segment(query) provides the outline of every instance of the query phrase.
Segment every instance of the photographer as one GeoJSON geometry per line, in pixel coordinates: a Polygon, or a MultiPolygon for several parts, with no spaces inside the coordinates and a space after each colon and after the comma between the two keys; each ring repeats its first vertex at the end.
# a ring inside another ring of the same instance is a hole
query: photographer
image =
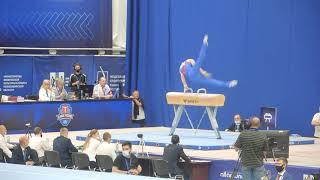
{"type": "Polygon", "coordinates": [[[251,125],[249,130],[242,131],[234,145],[237,151],[240,150],[241,162],[242,167],[243,179],[254,180],[258,179],[260,180],[265,174],[263,159],[265,157],[265,153],[267,150],[267,139],[266,135],[259,131],[258,129],[260,126],[260,119],[257,117],[253,117],[251,118],[250,119],[250,125],[251,125]]]}

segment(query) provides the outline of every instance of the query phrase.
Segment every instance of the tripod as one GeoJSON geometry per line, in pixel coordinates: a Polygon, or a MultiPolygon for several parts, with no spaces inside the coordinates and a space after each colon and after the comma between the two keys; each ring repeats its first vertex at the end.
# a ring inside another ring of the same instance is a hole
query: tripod
{"type": "Polygon", "coordinates": [[[30,124],[28,125],[26,125],[25,128],[25,135],[30,138],[32,137],[31,128],[30,124]]]}
{"type": "Polygon", "coordinates": [[[235,166],[231,176],[230,179],[230,180],[234,180],[238,173],[241,166],[241,162],[240,164],[241,158],[241,152],[242,154],[241,150],[240,150],[238,159],[235,166]]]}
{"type": "Polygon", "coordinates": [[[139,146],[136,154],[137,156],[140,155],[140,157],[146,157],[144,156],[148,157],[149,157],[149,156],[148,152],[144,152],[145,142],[143,138],[144,137],[141,137],[139,143],[139,145],[137,146],[139,146]]]}

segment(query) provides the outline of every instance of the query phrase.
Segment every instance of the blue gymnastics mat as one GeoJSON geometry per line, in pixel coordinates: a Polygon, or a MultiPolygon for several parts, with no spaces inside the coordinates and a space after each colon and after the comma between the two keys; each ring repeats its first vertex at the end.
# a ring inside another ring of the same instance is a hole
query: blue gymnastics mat
{"type": "MultiPolygon", "coordinates": [[[[184,146],[184,148],[188,149],[201,150],[211,150],[232,149],[232,147],[240,133],[234,132],[230,132],[220,131],[222,139],[217,139],[213,131],[211,130],[198,130],[196,134],[194,133],[195,131],[191,129],[186,129],[176,128],[175,134],[180,135],[180,144],[184,146]]],[[[142,133],[141,130],[136,132],[120,133],[112,133],[112,141],[117,143],[117,141],[121,143],[125,141],[130,141],[133,145],[138,145],[140,140],[137,136],[137,134],[143,134],[143,136],[146,146],[151,146],[164,147],[169,144],[171,140],[171,136],[168,135],[170,130],[168,127],[168,131],[147,131],[142,133]]],[[[309,144],[314,144],[315,142],[313,138],[301,137],[290,137],[290,145],[309,144]]],[[[81,141],[85,141],[85,137],[81,136],[77,136],[76,139],[81,141]]]]}

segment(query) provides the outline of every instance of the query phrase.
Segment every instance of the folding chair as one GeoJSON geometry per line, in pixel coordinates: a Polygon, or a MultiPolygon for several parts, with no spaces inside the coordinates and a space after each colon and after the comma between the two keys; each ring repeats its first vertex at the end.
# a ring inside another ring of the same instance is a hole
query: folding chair
{"type": "Polygon", "coordinates": [[[61,168],[61,166],[62,168],[61,161],[60,157],[59,152],[55,151],[46,151],[44,152],[44,156],[45,162],[47,167],[57,167],[61,168]]]}
{"type": "Polygon", "coordinates": [[[73,154],[72,152],[72,160],[74,165],[74,169],[81,170],[91,170],[90,165],[90,163],[89,158],[87,154],[78,152],[74,152],[73,154]]]}
{"type": "Polygon", "coordinates": [[[107,155],[96,155],[96,160],[98,167],[101,172],[112,172],[113,161],[111,157],[107,155]]]}

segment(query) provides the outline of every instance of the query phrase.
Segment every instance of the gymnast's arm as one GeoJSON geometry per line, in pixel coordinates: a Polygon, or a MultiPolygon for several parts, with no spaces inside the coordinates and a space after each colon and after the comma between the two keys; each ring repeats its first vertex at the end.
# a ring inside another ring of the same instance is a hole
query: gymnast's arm
{"type": "Polygon", "coordinates": [[[188,88],[188,84],[187,86],[186,80],[184,74],[180,72],[181,81],[184,87],[184,90],[185,92],[188,88]]]}

